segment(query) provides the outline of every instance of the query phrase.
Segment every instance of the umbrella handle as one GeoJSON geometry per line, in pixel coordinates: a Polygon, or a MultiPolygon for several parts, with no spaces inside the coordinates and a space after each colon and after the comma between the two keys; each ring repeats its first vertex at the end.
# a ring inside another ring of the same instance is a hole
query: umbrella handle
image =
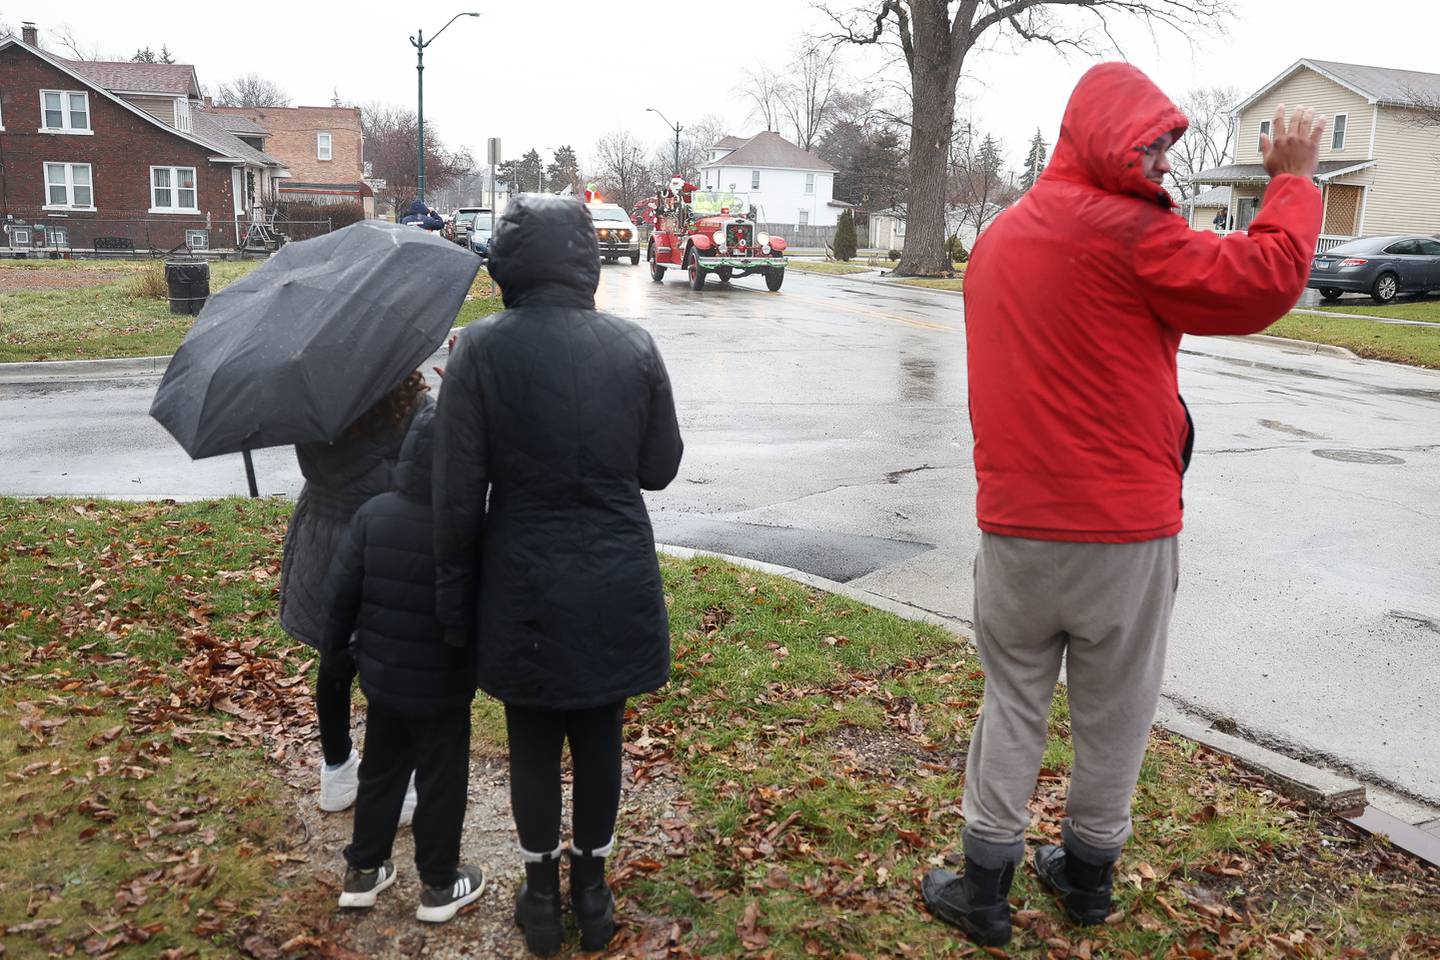
{"type": "Polygon", "coordinates": [[[259,497],[257,484],[254,466],[250,449],[244,448],[242,454],[250,497],[255,498],[259,497]]]}

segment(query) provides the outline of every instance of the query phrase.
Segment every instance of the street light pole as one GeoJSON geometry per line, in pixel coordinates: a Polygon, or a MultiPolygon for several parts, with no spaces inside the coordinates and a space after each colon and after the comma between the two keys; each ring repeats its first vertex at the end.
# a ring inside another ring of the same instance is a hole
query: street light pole
{"type": "Polygon", "coordinates": [[[674,171],[672,175],[677,176],[683,176],[683,172],[680,169],[680,137],[682,129],[681,125],[677,123],[672,124],[665,115],[655,108],[647,108],[647,112],[654,112],[661,118],[664,123],[674,131],[675,138],[674,145],[674,171]]]}
{"type": "Polygon", "coordinates": [[[423,56],[425,48],[436,39],[451,24],[461,16],[480,17],[479,12],[462,12],[454,16],[428,40],[424,39],[423,30],[417,30],[417,34],[408,38],[417,51],[417,145],[418,155],[417,178],[417,199],[423,203],[425,199],[424,115],[423,110],[423,56]]]}

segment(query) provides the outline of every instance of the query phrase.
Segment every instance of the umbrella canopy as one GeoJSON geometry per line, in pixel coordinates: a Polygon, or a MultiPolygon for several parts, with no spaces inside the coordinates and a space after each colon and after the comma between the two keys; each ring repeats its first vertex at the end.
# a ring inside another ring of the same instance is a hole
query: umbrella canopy
{"type": "Polygon", "coordinates": [[[481,262],[470,252],[427,231],[368,219],[318,238],[285,245],[263,266],[212,296],[168,366],[149,411],[194,459],[270,446],[333,440],[441,345],[466,297],[481,262]]]}

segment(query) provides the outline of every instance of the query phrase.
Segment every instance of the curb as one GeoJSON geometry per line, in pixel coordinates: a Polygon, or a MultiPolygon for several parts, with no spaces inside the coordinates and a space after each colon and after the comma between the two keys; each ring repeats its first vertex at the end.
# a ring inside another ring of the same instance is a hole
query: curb
{"type": "Polygon", "coordinates": [[[91,381],[163,374],[171,359],[169,355],[131,358],[22,362],[0,364],[0,384],[17,384],[43,382],[52,380],[91,381]]]}
{"type": "Polygon", "coordinates": [[[1333,317],[1361,319],[1387,324],[1440,328],[1440,322],[1418,320],[1396,317],[1387,317],[1370,314],[1358,314],[1345,311],[1331,311],[1297,307],[1290,312],[1323,317],[1333,317]]]}
{"type": "MultiPolygon", "coordinates": [[[[1242,739],[1211,728],[1207,724],[1181,715],[1178,707],[1169,700],[1157,716],[1153,726],[1234,758],[1238,763],[1260,774],[1277,793],[1305,802],[1311,809],[1323,814],[1358,816],[1362,810],[1383,810],[1383,807],[1369,806],[1366,786],[1359,781],[1310,765],[1242,739]]],[[[681,559],[710,557],[755,571],[787,578],[826,592],[860,602],[903,618],[950,629],[973,648],[973,635],[970,624],[957,618],[944,616],[870,591],[818,577],[792,568],[728,554],[657,543],[657,552],[681,559]]]]}
{"type": "Polygon", "coordinates": [[[1338,346],[1261,334],[1254,334],[1222,338],[1237,341],[1255,341],[1308,354],[1334,357],[1344,359],[1361,360],[1359,356],[1348,349],[1338,346]]]}

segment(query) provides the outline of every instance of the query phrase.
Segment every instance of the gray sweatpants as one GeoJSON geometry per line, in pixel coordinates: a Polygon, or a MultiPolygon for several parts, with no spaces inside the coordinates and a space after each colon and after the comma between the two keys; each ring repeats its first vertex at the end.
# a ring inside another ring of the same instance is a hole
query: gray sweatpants
{"type": "Polygon", "coordinates": [[[1033,793],[1047,740],[1047,721],[1063,656],[1065,660],[1074,756],[1063,834],[1066,845],[1087,862],[1115,861],[1131,832],[1130,806],[1161,688],[1168,630],[1178,581],[1178,545],[1175,537],[1125,544],[1055,542],[983,534],[975,568],[975,635],[986,679],[982,709],[969,747],[963,801],[965,854],[985,868],[1023,860],[1025,831],[1031,819],[1027,804],[1033,793]]]}

